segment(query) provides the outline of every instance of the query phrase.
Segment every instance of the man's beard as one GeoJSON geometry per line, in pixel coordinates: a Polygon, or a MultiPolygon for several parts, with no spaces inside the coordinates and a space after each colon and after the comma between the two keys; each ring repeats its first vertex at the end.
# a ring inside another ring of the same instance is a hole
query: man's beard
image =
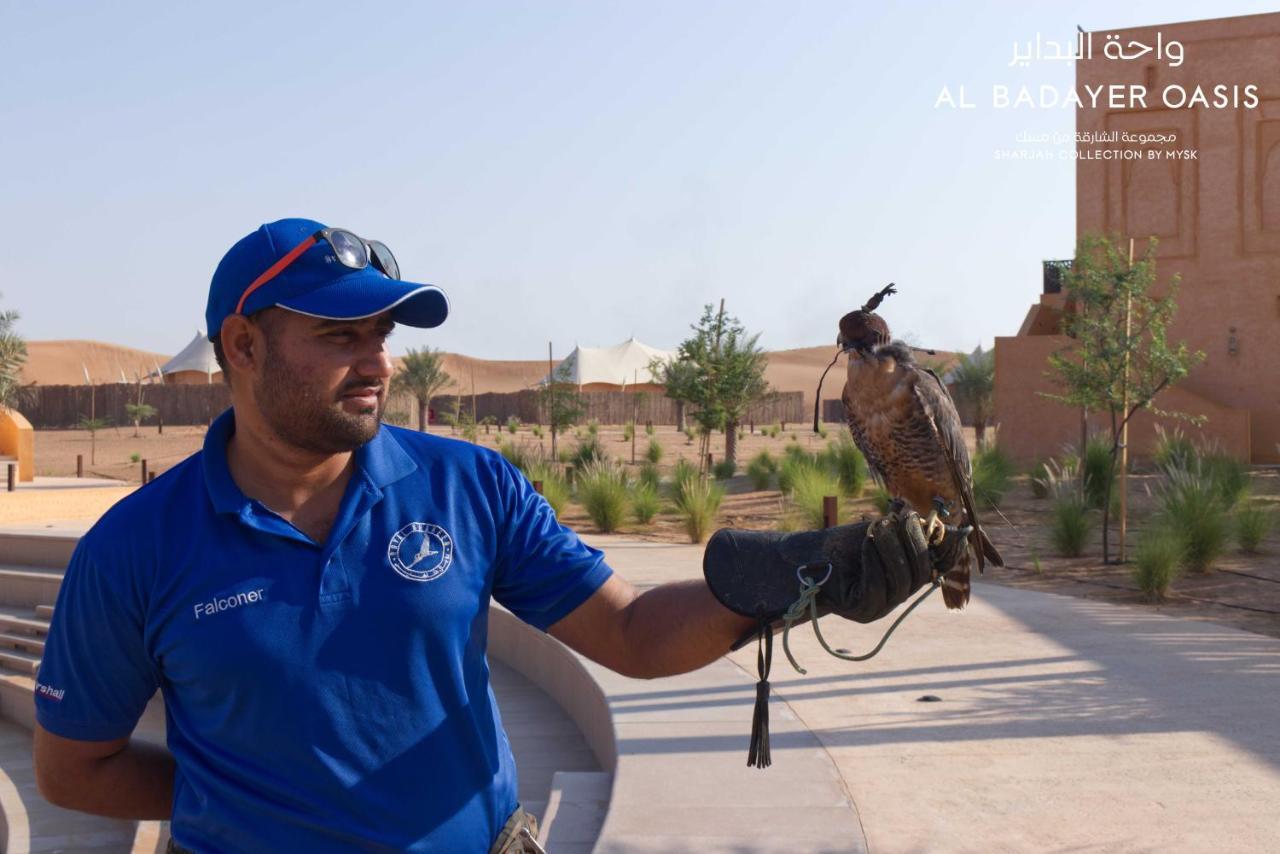
{"type": "MultiPolygon", "coordinates": [[[[379,429],[386,397],[381,395],[375,407],[354,414],[344,411],[339,400],[326,399],[324,393],[310,387],[302,376],[273,348],[269,339],[263,375],[253,388],[255,401],[266,422],[279,437],[293,446],[313,452],[331,454],[355,450],[372,439],[379,429]]],[[[339,396],[357,387],[366,387],[373,384],[366,380],[338,390],[339,396]]]]}

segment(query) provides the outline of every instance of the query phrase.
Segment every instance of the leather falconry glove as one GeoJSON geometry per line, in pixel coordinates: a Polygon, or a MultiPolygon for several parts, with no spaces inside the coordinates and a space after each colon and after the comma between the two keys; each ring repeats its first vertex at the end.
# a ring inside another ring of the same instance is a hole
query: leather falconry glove
{"type": "Polygon", "coordinates": [[[932,547],[926,542],[920,517],[911,511],[902,515],[815,531],[791,533],[721,529],[710,538],[704,554],[704,578],[718,601],[733,612],[757,620],[757,627],[732,646],[736,650],[754,638],[759,638],[758,665],[760,675],[748,765],[766,767],[770,764],[767,705],[773,634],[786,622],[792,625],[831,613],[863,624],[885,617],[922,587],[938,578],[955,564],[965,548],[969,529],[948,526],[942,542],[932,547]],[[814,605],[802,607],[811,598],[814,605]]]}

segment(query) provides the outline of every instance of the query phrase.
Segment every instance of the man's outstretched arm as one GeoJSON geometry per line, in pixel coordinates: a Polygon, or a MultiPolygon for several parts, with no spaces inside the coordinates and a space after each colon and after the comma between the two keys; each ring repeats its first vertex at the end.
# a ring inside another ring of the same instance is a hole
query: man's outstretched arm
{"type": "Polygon", "coordinates": [[[669,583],[640,592],[616,574],[579,607],[549,628],[550,634],[583,655],[628,677],[647,678],[667,676],[698,669],[722,657],[733,643],[751,630],[756,622],[733,613],[718,602],[702,579],[669,583]]]}

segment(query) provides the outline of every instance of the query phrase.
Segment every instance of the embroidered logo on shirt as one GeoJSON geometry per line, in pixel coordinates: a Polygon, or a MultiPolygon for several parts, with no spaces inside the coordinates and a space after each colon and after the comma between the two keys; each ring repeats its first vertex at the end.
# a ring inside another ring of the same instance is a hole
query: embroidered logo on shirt
{"type": "Polygon", "coordinates": [[[401,529],[389,540],[388,559],[393,569],[403,578],[413,581],[434,581],[447,571],[453,557],[453,541],[447,531],[438,525],[421,522],[413,522],[401,529]]]}

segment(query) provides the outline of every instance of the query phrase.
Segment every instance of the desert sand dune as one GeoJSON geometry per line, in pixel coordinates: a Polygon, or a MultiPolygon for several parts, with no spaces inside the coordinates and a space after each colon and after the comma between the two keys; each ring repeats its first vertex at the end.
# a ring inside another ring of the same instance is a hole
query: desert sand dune
{"type": "MultiPolygon", "coordinates": [[[[169,356],[109,343],[81,340],[28,341],[29,356],[22,373],[22,383],[47,385],[84,383],[85,367],[95,383],[120,382],[122,372],[131,382],[138,373],[145,375],[166,362],[169,356]]],[[[444,368],[455,379],[455,385],[444,393],[476,393],[517,391],[533,386],[547,374],[546,360],[489,360],[453,353],[445,353],[444,368]]],[[[811,407],[819,376],[835,354],[835,344],[769,352],[766,379],[778,391],[799,391],[803,393],[806,407],[811,407]]],[[[824,398],[838,397],[843,374],[838,364],[828,376],[823,391],[824,398]]],[[[936,356],[922,356],[928,363],[949,365],[955,358],[954,354],[940,351],[936,356]]]]}

